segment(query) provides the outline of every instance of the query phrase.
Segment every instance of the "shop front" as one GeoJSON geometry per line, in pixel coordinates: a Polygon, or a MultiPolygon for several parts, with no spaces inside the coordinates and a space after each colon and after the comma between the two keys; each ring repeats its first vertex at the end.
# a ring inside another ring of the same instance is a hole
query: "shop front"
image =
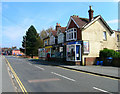
{"type": "Polygon", "coordinates": [[[49,54],[51,58],[51,50],[52,46],[48,46],[46,47],[45,48],[45,54],[46,58],[48,53],[49,54]]]}
{"type": "Polygon", "coordinates": [[[80,65],[81,59],[81,45],[82,41],[73,41],[75,42],[71,42],[67,43],[66,48],[66,61],[69,61],[76,62],[74,63],[80,65]]]}
{"type": "Polygon", "coordinates": [[[41,48],[38,50],[38,54],[39,58],[44,60],[46,56],[45,53],[45,48],[41,48]]]}

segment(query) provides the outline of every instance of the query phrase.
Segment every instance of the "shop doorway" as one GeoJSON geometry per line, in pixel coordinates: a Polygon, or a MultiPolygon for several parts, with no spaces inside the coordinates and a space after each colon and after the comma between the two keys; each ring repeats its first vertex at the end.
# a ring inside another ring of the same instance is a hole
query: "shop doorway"
{"type": "Polygon", "coordinates": [[[76,45],[76,49],[75,53],[76,51],[75,57],[76,57],[75,61],[81,61],[81,45],[76,45]]]}

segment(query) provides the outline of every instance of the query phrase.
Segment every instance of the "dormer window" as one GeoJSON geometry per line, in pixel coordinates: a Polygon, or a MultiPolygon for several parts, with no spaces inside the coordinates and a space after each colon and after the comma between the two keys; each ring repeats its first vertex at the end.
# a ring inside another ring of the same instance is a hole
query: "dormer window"
{"type": "Polygon", "coordinates": [[[68,41],[73,40],[77,40],[77,29],[76,28],[72,28],[66,31],[66,40],[68,41]]]}

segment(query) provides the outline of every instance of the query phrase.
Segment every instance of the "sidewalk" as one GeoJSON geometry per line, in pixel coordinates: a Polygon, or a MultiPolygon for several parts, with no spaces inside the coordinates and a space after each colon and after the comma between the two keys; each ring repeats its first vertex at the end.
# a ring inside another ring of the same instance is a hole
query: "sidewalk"
{"type": "Polygon", "coordinates": [[[50,62],[42,60],[39,60],[40,63],[45,64],[54,65],[66,68],[70,69],[84,72],[89,73],[90,73],[103,76],[109,77],[113,78],[120,79],[120,68],[116,67],[108,66],[94,66],[96,65],[90,66],[84,66],[72,65],[68,65],[62,64],[58,62],[50,62]]]}
{"type": "Polygon", "coordinates": [[[15,89],[15,88],[12,81],[7,68],[8,68],[6,64],[6,62],[4,58],[5,57],[0,56],[1,57],[1,61],[3,62],[0,62],[2,65],[2,84],[1,82],[2,88],[2,92],[7,92],[5,93],[10,92],[16,92],[15,89]]]}
{"type": "Polygon", "coordinates": [[[106,76],[114,78],[120,79],[120,68],[108,66],[73,66],[59,65],[62,67],[71,69],[85,72],[89,73],[98,74],[96,75],[106,76]]]}

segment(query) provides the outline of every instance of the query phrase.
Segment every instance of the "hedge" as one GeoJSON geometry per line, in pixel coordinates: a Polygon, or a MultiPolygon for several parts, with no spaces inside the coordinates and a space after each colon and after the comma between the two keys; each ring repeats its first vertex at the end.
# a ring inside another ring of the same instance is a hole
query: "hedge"
{"type": "Polygon", "coordinates": [[[120,58],[120,52],[117,52],[113,50],[105,48],[106,49],[100,50],[100,57],[105,57],[103,58],[111,57],[116,58],[120,58]]]}

